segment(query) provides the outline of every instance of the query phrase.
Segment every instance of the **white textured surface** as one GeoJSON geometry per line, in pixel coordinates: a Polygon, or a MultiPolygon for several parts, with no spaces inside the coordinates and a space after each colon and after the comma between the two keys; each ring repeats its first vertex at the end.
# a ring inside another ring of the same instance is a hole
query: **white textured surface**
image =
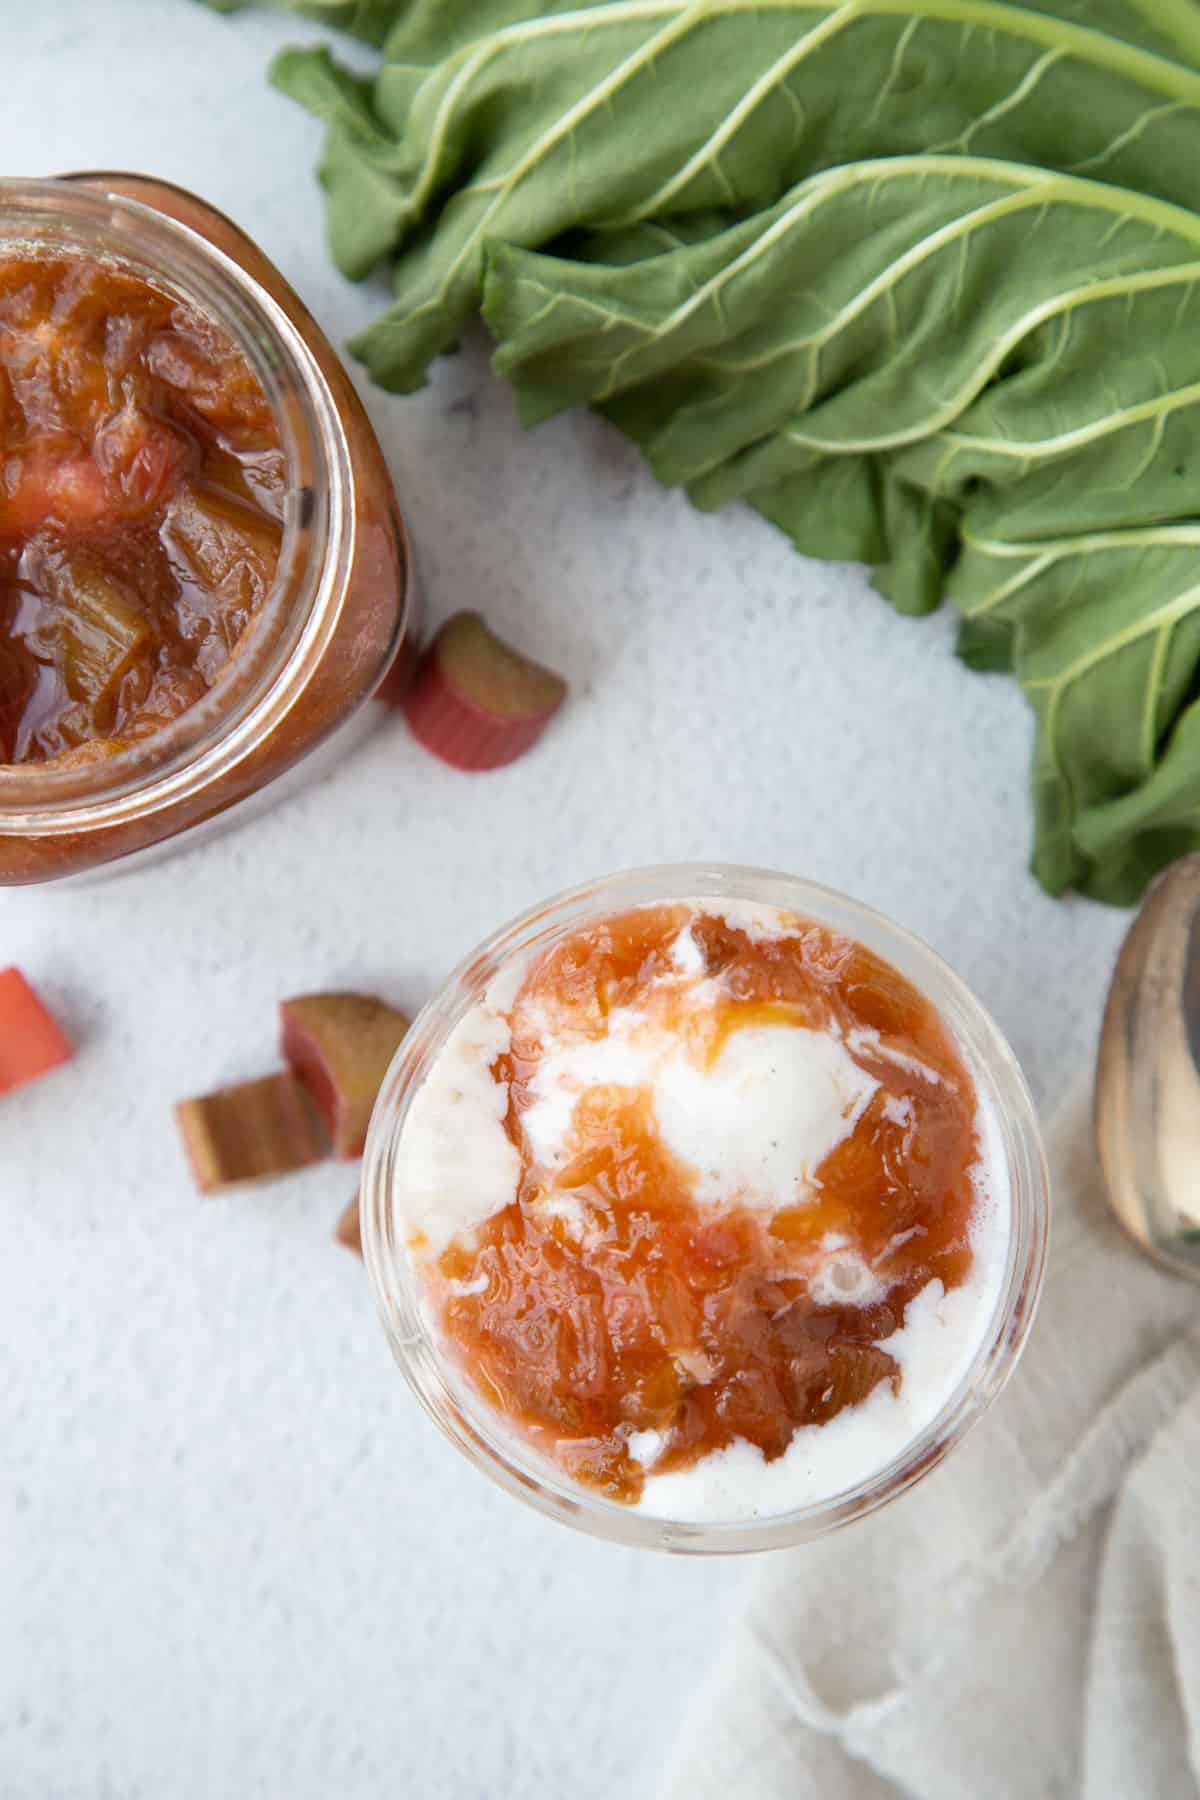
{"type": "MultiPolygon", "coordinates": [[[[774,864],[849,888],[931,938],[992,1007],[1047,1097],[1089,1047],[1122,918],[1092,906],[1049,902],[1026,875],[1028,717],[1017,693],[954,664],[947,621],[896,620],[855,572],[804,564],[752,517],[702,518],[657,489],[627,445],[586,417],[523,437],[476,344],[413,400],[367,395],[414,526],[433,616],[471,604],[571,676],[575,699],[539,752],[504,773],[464,778],[430,762],[391,724],[351,765],[243,832],[101,889],[0,893],[0,962],[20,962],[77,1032],[82,1053],[69,1071],[0,1104],[0,1792],[6,1800],[366,1800],[384,1793],[422,1800],[589,1800],[650,1790],[645,1756],[657,1757],[741,1584],[740,1565],[646,1559],[559,1531],[487,1485],[420,1418],[389,1363],[356,1263],[328,1240],[352,1180],[335,1165],[250,1197],[202,1203],[191,1194],[169,1120],[174,1098],[271,1065],[274,1000],[296,987],[361,983],[415,1005],[466,948],[505,915],[583,876],[638,861],[709,856],[774,864]]],[[[338,340],[378,303],[327,266],[311,172],[319,129],[261,80],[269,50],[317,28],[264,15],[225,21],[181,0],[4,5],[0,168],[30,174],[83,165],[145,167],[202,190],[257,234],[338,340]]]]}

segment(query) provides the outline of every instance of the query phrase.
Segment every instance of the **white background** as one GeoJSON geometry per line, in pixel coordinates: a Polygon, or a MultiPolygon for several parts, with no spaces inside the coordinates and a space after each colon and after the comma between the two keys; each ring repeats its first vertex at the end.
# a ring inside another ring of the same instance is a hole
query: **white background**
{"type": "MultiPolygon", "coordinates": [[[[680,1707],[736,1605],[745,1565],[643,1557],[573,1536],[491,1489],[420,1417],[389,1360],[357,1263],[329,1237],[354,1181],[338,1164],[241,1197],[201,1201],[191,1191],[170,1120],[173,1100],[274,1066],[274,1002],[291,991],[357,984],[415,1008],[470,945],[507,915],[560,887],[621,865],[704,856],[774,865],[848,888],[930,938],[993,1008],[1047,1105],[1088,1059],[1122,916],[1092,905],[1049,901],[1027,876],[1029,717],[1016,689],[956,665],[948,620],[900,621],[853,570],[806,564],[749,514],[704,518],[656,486],[627,445],[587,416],[522,435],[478,341],[409,400],[364,391],[415,535],[432,618],[469,604],[572,679],[573,702],[537,752],[505,772],[463,777],[426,758],[394,719],[333,776],[246,829],[149,871],[97,887],[0,892],[0,964],[18,962],[62,1015],[81,1047],[69,1069],[0,1103],[0,1793],[4,1800],[352,1799],[385,1794],[437,1800],[645,1795],[680,1707]]],[[[275,45],[320,34],[304,22],[254,14],[226,21],[185,0],[6,0],[0,25],[0,169],[33,176],[82,166],[144,168],[198,189],[250,229],[339,343],[381,300],[347,286],[326,262],[313,169],[320,128],[263,81],[275,45]]]]}

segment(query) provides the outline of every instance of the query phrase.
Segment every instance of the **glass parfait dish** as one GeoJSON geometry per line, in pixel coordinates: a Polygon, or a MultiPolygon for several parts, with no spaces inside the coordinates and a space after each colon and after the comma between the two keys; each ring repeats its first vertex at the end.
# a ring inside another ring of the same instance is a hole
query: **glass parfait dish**
{"type": "Polygon", "coordinates": [[[283,445],[286,493],[281,552],[272,588],[209,692],[155,734],[104,757],[0,766],[0,885],[31,883],[119,870],[248,814],[314,768],[314,753],[345,750],[370,717],[364,705],[390,671],[399,682],[410,659],[416,625],[410,549],[383,455],[347,373],[320,329],[280,273],[237,225],[193,194],[143,174],[91,173],[44,181],[0,180],[0,252],[72,254],[115,264],[215,322],[240,351],[263,386],[283,445]]]}
{"type": "Polygon", "coordinates": [[[689,1553],[753,1551],[797,1545],[866,1515],[910,1488],[957,1445],[1009,1379],[1032,1324],[1044,1267],[1048,1233],[1048,1179],[1032,1100],[1012,1052],[979,1002],[933,951],[893,922],[851,898],[789,875],[707,863],[635,870],[586,884],[545,902],[500,929],[463,962],[416,1020],[393,1062],[377,1103],[366,1146],[361,1197],[362,1238],[369,1279],[394,1356],[422,1406],[461,1453],[500,1485],[558,1521],[626,1545],[689,1553]],[[931,1004],[948,1030],[990,1121],[990,1157],[1001,1173],[1008,1215],[1006,1244],[989,1316],[960,1378],[929,1420],[867,1476],[826,1497],[751,1517],[689,1519],[636,1509],[575,1480],[485,1399],[434,1317],[409,1247],[409,1231],[395,1204],[401,1146],[414,1103],[447,1041],[498,978],[515,991],[517,974],[587,923],[636,909],[690,902],[771,908],[854,941],[892,966],[931,1004]]]}

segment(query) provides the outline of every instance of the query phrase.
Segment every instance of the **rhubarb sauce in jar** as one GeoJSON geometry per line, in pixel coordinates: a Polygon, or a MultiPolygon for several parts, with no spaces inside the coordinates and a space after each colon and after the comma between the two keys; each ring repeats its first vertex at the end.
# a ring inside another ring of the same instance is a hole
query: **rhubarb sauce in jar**
{"type": "Polygon", "coordinates": [[[97,175],[46,182],[0,182],[0,883],[32,882],[122,868],[277,797],[320,748],[346,748],[375,688],[408,655],[415,627],[408,545],[380,448],[336,354],[279,273],[230,221],[193,195],[143,176],[97,175]]]}

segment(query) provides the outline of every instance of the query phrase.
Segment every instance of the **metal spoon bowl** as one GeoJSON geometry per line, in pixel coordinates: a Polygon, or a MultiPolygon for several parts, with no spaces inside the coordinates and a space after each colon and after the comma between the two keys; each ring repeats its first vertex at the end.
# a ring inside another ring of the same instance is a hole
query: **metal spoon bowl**
{"type": "Polygon", "coordinates": [[[1097,1145],[1112,1210],[1144,1251],[1178,1272],[1200,1280],[1200,853],[1174,863],[1151,887],[1122,947],[1108,995],[1097,1062],[1094,1121],[1097,1145]]]}

